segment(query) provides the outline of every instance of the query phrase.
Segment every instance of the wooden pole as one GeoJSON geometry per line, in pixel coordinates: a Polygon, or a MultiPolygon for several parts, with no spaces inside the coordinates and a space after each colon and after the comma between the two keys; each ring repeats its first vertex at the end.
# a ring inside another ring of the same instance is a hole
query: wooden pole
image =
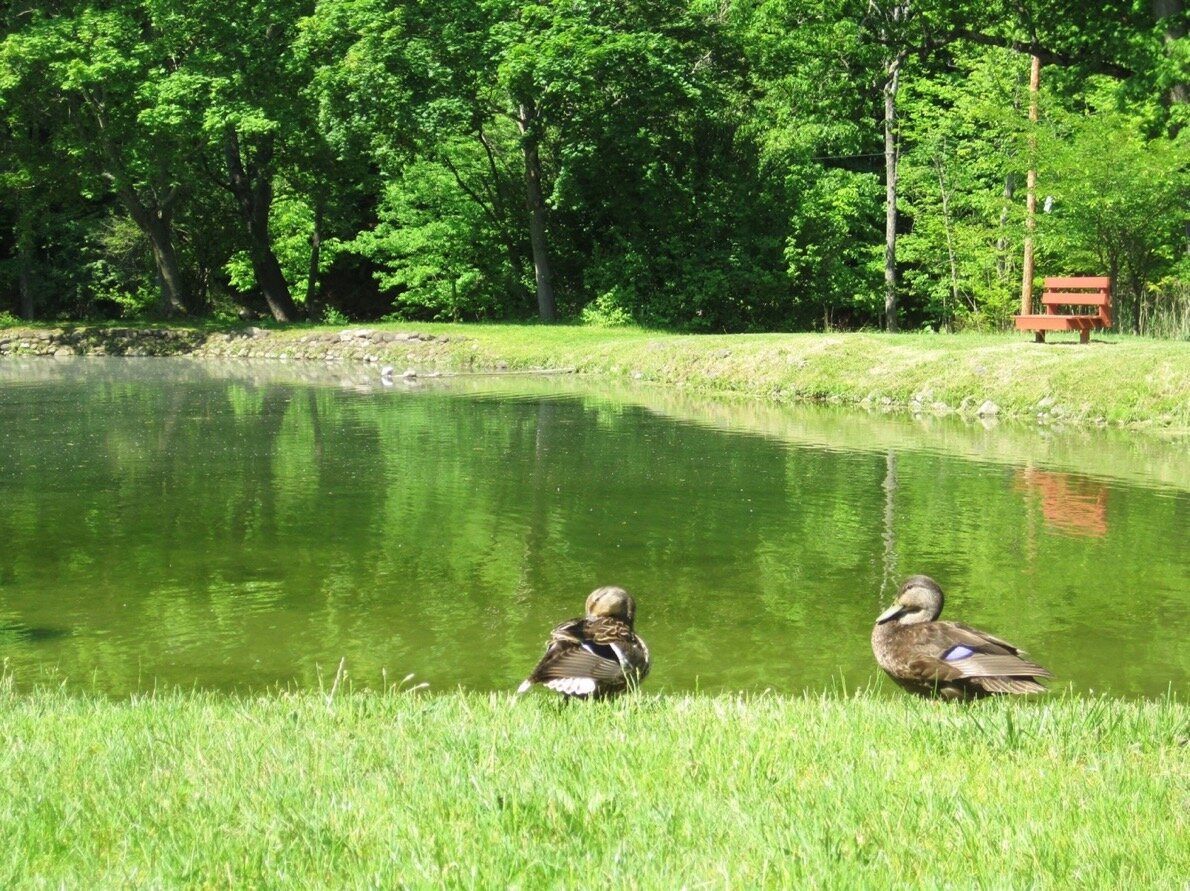
{"type": "Polygon", "coordinates": [[[1029,166],[1027,174],[1026,225],[1023,264],[1021,300],[1021,315],[1032,315],[1034,265],[1033,242],[1033,233],[1035,229],[1036,195],[1036,154],[1037,150],[1036,129],[1038,118],[1038,102],[1040,71],[1040,58],[1034,54],[1031,58],[1030,82],[1029,87],[1030,95],[1029,118],[1030,122],[1029,145],[1029,166]]]}

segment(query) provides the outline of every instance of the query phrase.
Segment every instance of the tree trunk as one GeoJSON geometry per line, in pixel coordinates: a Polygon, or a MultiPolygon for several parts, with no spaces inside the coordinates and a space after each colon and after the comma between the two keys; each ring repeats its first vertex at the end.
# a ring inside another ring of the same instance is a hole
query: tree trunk
{"type": "Polygon", "coordinates": [[[20,318],[31,322],[35,316],[34,272],[36,261],[37,228],[36,221],[37,214],[25,207],[19,217],[15,231],[17,246],[17,259],[19,306],[20,318]]]}
{"type": "MultiPolygon", "coordinates": [[[[1163,38],[1167,53],[1172,53],[1179,42],[1186,36],[1185,11],[1184,0],[1152,0],[1151,7],[1154,20],[1159,21],[1164,19],[1166,23],[1163,38]]],[[[1180,80],[1171,84],[1168,99],[1173,104],[1184,104],[1190,101],[1190,84],[1180,80]]]]}
{"type": "Polygon", "coordinates": [[[1037,134],[1040,66],[1040,58],[1035,55],[1031,57],[1029,91],[1030,98],[1029,115],[1030,124],[1028,145],[1029,163],[1026,179],[1026,207],[1025,234],[1023,246],[1022,281],[1020,308],[1020,315],[1030,315],[1033,311],[1034,245],[1034,233],[1036,225],[1037,134]]]}
{"type": "Polygon", "coordinates": [[[188,312],[190,302],[183,276],[172,242],[172,235],[168,224],[159,222],[151,226],[150,239],[153,254],[159,275],[162,298],[162,308],[167,314],[188,312]]]}
{"type": "Polygon", "coordinates": [[[160,294],[159,311],[166,316],[188,313],[190,306],[190,297],[172,241],[172,206],[177,193],[172,189],[164,200],[147,205],[130,185],[122,184],[117,186],[117,193],[135,223],[148,238],[157,271],[160,294]]]}
{"type": "Polygon", "coordinates": [[[228,186],[235,198],[247,231],[249,253],[257,283],[275,320],[279,322],[291,322],[297,318],[298,313],[279,263],[272,249],[268,222],[273,195],[271,179],[267,169],[272,155],[271,137],[261,146],[254,161],[245,168],[237,132],[230,125],[225,132],[224,146],[228,170],[228,186]]]}
{"type": "Polygon", "coordinates": [[[999,219],[999,235],[996,242],[997,256],[997,277],[999,282],[1003,282],[1011,275],[1011,258],[1008,251],[1009,241],[1006,231],[1009,215],[1009,210],[1015,191],[1016,176],[1012,173],[1008,173],[1005,177],[1003,193],[1003,203],[999,219]]]}
{"type": "Polygon", "coordinates": [[[898,172],[897,137],[897,118],[896,103],[899,86],[900,69],[906,57],[906,51],[901,51],[889,64],[887,70],[888,75],[884,88],[885,113],[884,124],[886,181],[886,231],[884,273],[885,287],[885,327],[890,332],[898,331],[897,312],[897,284],[896,249],[897,211],[896,207],[898,172]]]}
{"type": "Polygon", "coordinates": [[[546,219],[541,170],[536,131],[536,109],[531,101],[520,103],[517,121],[522,137],[522,147],[525,164],[526,202],[530,220],[530,237],[535,275],[539,316],[542,321],[551,323],[556,321],[556,303],[552,287],[550,266],[546,238],[546,219]]]}
{"type": "MultiPolygon", "coordinates": [[[[1152,0],[1151,7],[1154,19],[1159,21],[1165,19],[1167,23],[1163,37],[1167,53],[1173,53],[1177,45],[1186,37],[1187,31],[1184,14],[1185,10],[1184,0],[1152,0]]],[[[1170,86],[1168,99],[1171,104],[1184,104],[1190,102],[1190,85],[1184,81],[1177,81],[1170,86]]],[[[1184,223],[1184,253],[1190,257],[1190,218],[1184,223]]],[[[1180,126],[1176,124],[1171,128],[1171,138],[1177,136],[1180,126]]]]}
{"type": "Polygon", "coordinates": [[[311,255],[307,277],[305,301],[306,316],[308,320],[315,320],[317,315],[316,308],[317,289],[320,263],[322,219],[323,215],[321,202],[315,201],[313,226],[310,239],[311,247],[311,255]]]}
{"type": "MultiPolygon", "coordinates": [[[[950,209],[949,205],[950,193],[947,189],[945,178],[945,158],[940,153],[935,159],[935,165],[939,183],[942,217],[946,242],[950,275],[950,285],[952,306],[957,310],[960,299],[960,293],[956,250],[954,242],[954,228],[950,215],[950,209]]],[[[944,321],[945,329],[949,331],[953,327],[951,323],[951,310],[944,305],[944,321]]]]}

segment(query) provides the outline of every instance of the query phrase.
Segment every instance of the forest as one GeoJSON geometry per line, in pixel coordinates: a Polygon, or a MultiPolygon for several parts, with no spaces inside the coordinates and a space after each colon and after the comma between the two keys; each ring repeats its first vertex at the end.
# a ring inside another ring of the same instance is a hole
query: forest
{"type": "Polygon", "coordinates": [[[1111,275],[1119,331],[1190,339],[1190,67],[1185,0],[543,0],[0,0],[0,322],[152,319],[345,323],[366,320],[523,321],[634,324],[691,332],[827,330],[1000,330],[1020,308],[1024,242],[1032,243],[1037,275],[1111,275]]]}

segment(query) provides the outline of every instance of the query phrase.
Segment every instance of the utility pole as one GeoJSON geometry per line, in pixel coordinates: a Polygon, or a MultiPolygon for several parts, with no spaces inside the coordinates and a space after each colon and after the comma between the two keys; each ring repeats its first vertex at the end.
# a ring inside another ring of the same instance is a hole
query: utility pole
{"type": "Polygon", "coordinates": [[[1038,104],[1040,69],[1040,58],[1034,54],[1031,59],[1030,82],[1029,86],[1030,96],[1029,114],[1030,128],[1028,141],[1029,163],[1027,175],[1026,222],[1026,232],[1024,240],[1024,249],[1021,300],[1021,315],[1032,315],[1034,266],[1033,235],[1035,228],[1036,196],[1036,172],[1038,104]]]}

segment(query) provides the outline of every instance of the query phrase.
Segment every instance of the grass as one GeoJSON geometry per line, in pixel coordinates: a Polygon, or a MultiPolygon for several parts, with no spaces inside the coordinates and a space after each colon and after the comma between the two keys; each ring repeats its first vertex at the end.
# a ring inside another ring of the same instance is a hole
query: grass
{"type": "Polygon", "coordinates": [[[1055,697],[1035,702],[993,701],[963,707],[862,693],[854,697],[637,696],[613,703],[566,705],[544,694],[515,700],[503,694],[301,693],[237,699],[199,693],[160,693],[119,702],[49,691],[18,695],[9,684],[0,698],[0,885],[7,887],[573,887],[688,888],[797,887],[1183,888],[1190,875],[1187,709],[1172,698],[1140,702],[1055,697]]]}
{"type": "MultiPolygon", "coordinates": [[[[780,403],[819,400],[928,413],[960,412],[974,417],[990,401],[999,416],[1078,424],[1107,424],[1190,430],[1190,342],[1152,340],[1099,333],[1088,346],[1079,346],[1075,337],[1052,336],[1053,343],[1037,345],[1025,334],[981,335],[890,334],[877,333],[717,335],[681,335],[633,329],[527,325],[465,325],[388,323],[365,326],[373,332],[418,330],[437,339],[376,344],[339,343],[340,328],[302,325],[251,329],[257,336],[224,338],[217,328],[176,329],[192,334],[180,348],[201,356],[325,357],[329,349],[349,360],[368,358],[404,369],[447,371],[565,369],[614,381],[646,381],[694,391],[728,393],[780,403]]],[[[87,350],[86,341],[75,328],[75,346],[87,350]]],[[[6,337],[17,340],[22,329],[7,329],[6,337]]]]}
{"type": "Polygon", "coordinates": [[[594,331],[590,329],[482,328],[475,333],[480,357],[487,362],[506,362],[512,367],[572,367],[582,373],[631,378],[700,390],[726,392],[784,402],[811,399],[936,411],[975,414],[987,401],[995,404],[999,414],[1075,422],[1127,424],[1144,423],[1190,429],[1190,343],[1117,337],[1100,339],[1084,348],[1072,341],[1038,345],[1019,335],[844,334],[660,335],[637,331],[594,331]]]}

